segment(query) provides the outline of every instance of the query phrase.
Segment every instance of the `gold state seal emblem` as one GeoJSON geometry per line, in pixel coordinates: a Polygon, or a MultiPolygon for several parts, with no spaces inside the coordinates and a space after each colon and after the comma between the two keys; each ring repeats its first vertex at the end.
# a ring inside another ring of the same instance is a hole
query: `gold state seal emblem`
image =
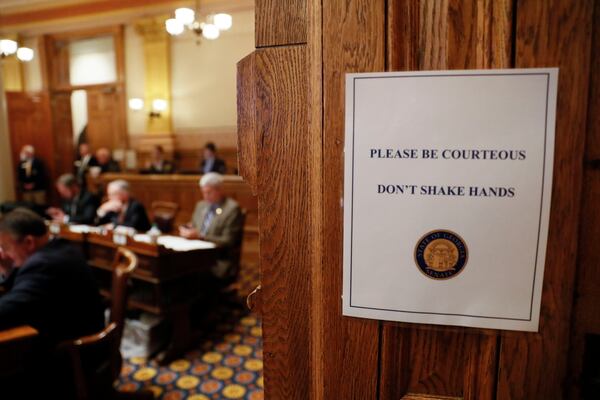
{"type": "Polygon", "coordinates": [[[428,233],[421,237],[415,248],[415,261],[418,268],[427,276],[433,279],[448,279],[453,277],[460,273],[465,266],[468,258],[468,252],[467,247],[463,239],[457,234],[451,231],[445,230],[436,230],[428,233]]]}

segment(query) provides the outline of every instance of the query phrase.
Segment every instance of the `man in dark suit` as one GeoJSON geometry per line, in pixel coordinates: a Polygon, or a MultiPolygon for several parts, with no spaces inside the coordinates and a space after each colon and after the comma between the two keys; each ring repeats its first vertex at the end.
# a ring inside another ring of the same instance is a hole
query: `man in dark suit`
{"type": "Polygon", "coordinates": [[[58,179],[56,185],[57,190],[63,200],[60,208],[51,207],[45,212],[51,217],[53,221],[61,223],[86,224],[90,225],[94,223],[99,202],[96,196],[82,189],[74,175],[70,174],[63,174],[58,179]]]}
{"type": "Polygon", "coordinates": [[[217,158],[216,151],[216,147],[214,143],[208,142],[204,148],[203,154],[203,158],[200,169],[202,174],[205,174],[211,172],[216,172],[222,174],[226,174],[226,165],[223,159],[217,158]]]}
{"type": "Polygon", "coordinates": [[[139,172],[149,174],[171,174],[175,173],[174,164],[170,161],[165,158],[164,150],[162,146],[156,145],[153,149],[150,161],[146,164],[146,168],[139,172]]]}
{"type": "Polygon", "coordinates": [[[99,292],[94,278],[79,249],[60,239],[50,240],[44,220],[30,210],[21,208],[12,211],[0,218],[0,272],[6,277],[5,284],[6,293],[0,297],[0,330],[21,325],[30,325],[39,331],[41,337],[45,342],[50,344],[91,334],[100,331],[104,325],[103,309],[99,292]]]}
{"type": "Polygon", "coordinates": [[[18,168],[18,177],[19,185],[22,195],[24,201],[36,204],[37,205],[44,205],[46,201],[46,174],[44,165],[42,161],[35,157],[35,151],[34,147],[30,145],[27,145],[22,148],[20,155],[20,160],[18,168]]]}
{"type": "Polygon", "coordinates": [[[120,226],[124,226],[133,228],[137,231],[144,232],[150,229],[151,225],[144,207],[141,203],[132,198],[130,191],[130,187],[128,182],[123,180],[116,180],[109,183],[107,187],[107,191],[108,201],[102,204],[97,211],[97,215],[99,219],[98,224],[103,225],[108,225],[112,227],[120,226]]]}
{"type": "Polygon", "coordinates": [[[113,159],[109,149],[103,147],[96,151],[96,160],[101,173],[116,173],[121,172],[120,164],[113,159]]]}
{"type": "Polygon", "coordinates": [[[200,185],[204,200],[196,204],[191,223],[187,226],[180,227],[180,235],[190,239],[200,239],[212,242],[219,246],[220,252],[216,265],[212,269],[213,275],[223,282],[234,280],[239,269],[239,253],[242,241],[243,215],[238,203],[223,193],[223,179],[221,175],[213,172],[204,175],[200,181],[200,185]]]}
{"type": "MultiPolygon", "coordinates": [[[[71,386],[69,364],[64,354],[56,351],[58,343],[99,332],[104,326],[104,315],[102,301],[91,270],[86,263],[80,250],[62,239],[49,239],[44,220],[30,210],[21,208],[14,210],[0,218],[0,274],[7,278],[1,284],[7,292],[0,296],[0,330],[25,325],[33,326],[39,334],[35,342],[34,359],[30,353],[23,354],[26,371],[21,375],[17,374],[5,380],[0,378],[1,398],[36,398],[46,396],[64,399],[71,386]]],[[[94,368],[96,361],[92,361],[83,367],[94,368]]]]}

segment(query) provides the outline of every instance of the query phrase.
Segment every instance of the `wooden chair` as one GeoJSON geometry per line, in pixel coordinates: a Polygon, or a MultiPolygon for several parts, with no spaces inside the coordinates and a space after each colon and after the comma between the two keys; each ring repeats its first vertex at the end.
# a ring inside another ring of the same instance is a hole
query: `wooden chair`
{"type": "Polygon", "coordinates": [[[120,352],[120,346],[124,325],[127,302],[127,284],[130,276],[137,266],[138,262],[137,256],[129,250],[122,248],[118,248],[113,265],[110,318],[109,323],[101,332],[61,344],[60,349],[66,351],[72,366],[77,400],[121,398],[153,398],[151,393],[117,393],[113,386],[121,371],[122,359],[120,352]],[[91,362],[93,367],[89,367],[91,362]]]}
{"type": "Polygon", "coordinates": [[[157,226],[163,233],[167,233],[172,231],[176,215],[179,210],[179,206],[177,203],[165,201],[153,201],[152,204],[152,209],[153,221],[157,226]]]}

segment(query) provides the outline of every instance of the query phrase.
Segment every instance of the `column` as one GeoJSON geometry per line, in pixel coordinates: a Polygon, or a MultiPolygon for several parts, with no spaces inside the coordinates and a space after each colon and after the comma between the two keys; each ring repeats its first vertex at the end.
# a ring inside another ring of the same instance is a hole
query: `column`
{"type": "Polygon", "coordinates": [[[170,39],[169,35],[166,31],[164,21],[169,17],[165,16],[159,16],[157,17],[147,18],[137,21],[135,25],[137,31],[143,38],[144,56],[145,89],[144,100],[148,111],[152,109],[152,103],[154,99],[163,99],[167,101],[167,109],[160,112],[160,116],[147,116],[147,133],[171,133],[172,129],[171,110],[171,62],[170,39]]]}

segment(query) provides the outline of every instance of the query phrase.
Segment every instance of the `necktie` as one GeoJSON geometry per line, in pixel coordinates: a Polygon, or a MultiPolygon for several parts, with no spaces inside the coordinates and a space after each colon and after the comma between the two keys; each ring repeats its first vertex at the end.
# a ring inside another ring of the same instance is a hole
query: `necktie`
{"type": "Polygon", "coordinates": [[[214,217],[216,208],[213,204],[213,206],[211,206],[205,217],[201,227],[201,234],[204,235],[206,234],[214,217]]]}

